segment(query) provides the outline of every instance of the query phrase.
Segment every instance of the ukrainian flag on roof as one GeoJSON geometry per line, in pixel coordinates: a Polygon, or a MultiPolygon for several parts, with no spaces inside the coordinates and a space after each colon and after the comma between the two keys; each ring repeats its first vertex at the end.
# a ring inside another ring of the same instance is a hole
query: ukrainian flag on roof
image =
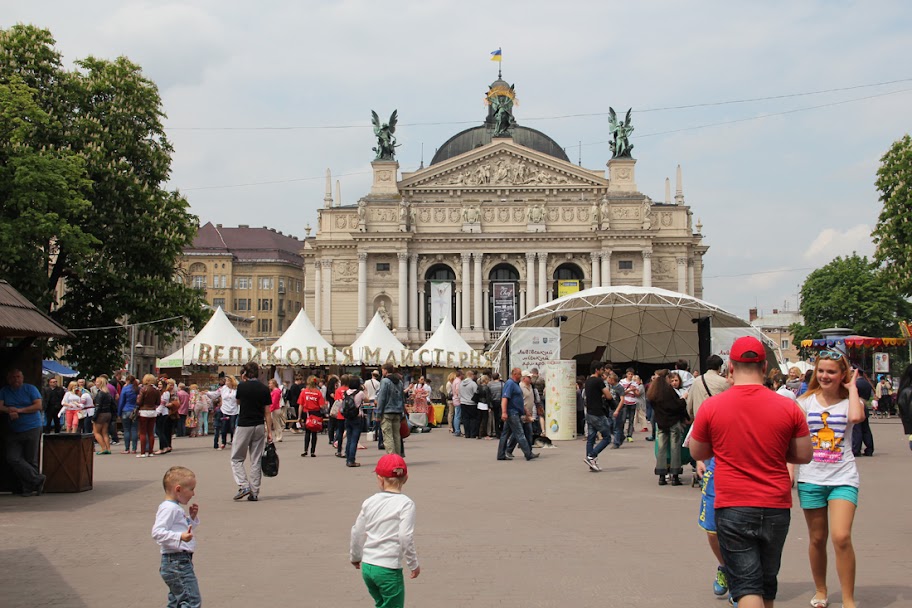
{"type": "Polygon", "coordinates": [[[498,49],[492,52],[491,53],[491,60],[499,62],[502,61],[502,53],[501,49],[498,49]]]}

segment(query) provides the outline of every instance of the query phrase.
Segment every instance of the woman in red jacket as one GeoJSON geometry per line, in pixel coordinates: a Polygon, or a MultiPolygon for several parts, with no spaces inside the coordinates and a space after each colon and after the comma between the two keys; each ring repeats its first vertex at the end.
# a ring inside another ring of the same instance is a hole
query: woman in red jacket
{"type": "Polygon", "coordinates": [[[322,415],[321,411],[326,402],[321,392],[318,387],[317,378],[311,375],[307,380],[306,387],[301,393],[298,400],[298,404],[300,407],[301,417],[305,422],[304,452],[300,455],[303,457],[308,457],[308,446],[310,446],[309,453],[311,457],[315,457],[315,450],[318,433],[311,431],[306,424],[306,419],[312,416],[319,417],[322,423],[322,415]]]}

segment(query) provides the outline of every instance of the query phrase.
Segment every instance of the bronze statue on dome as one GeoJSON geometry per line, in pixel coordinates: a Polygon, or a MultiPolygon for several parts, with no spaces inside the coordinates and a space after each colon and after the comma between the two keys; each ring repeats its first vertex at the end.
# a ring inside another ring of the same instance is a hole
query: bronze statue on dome
{"type": "Polygon", "coordinates": [[[631,118],[632,108],[628,109],[626,116],[624,121],[619,123],[617,119],[617,114],[613,108],[609,106],[609,118],[610,132],[613,136],[613,140],[609,143],[612,154],[612,158],[632,158],[632,150],[634,146],[629,142],[629,138],[635,128],[631,125],[631,118]]]}
{"type": "Polygon", "coordinates": [[[398,147],[394,135],[397,122],[397,110],[393,111],[388,123],[382,124],[376,112],[372,110],[372,121],[374,134],[377,138],[377,147],[371,148],[376,154],[375,160],[380,160],[391,161],[395,160],[395,148],[398,147]]]}
{"type": "Polygon", "coordinates": [[[490,88],[486,97],[486,103],[490,104],[492,111],[493,122],[494,128],[492,137],[510,137],[512,133],[512,129],[516,122],[512,112],[513,106],[518,103],[515,94],[514,85],[507,86],[503,81],[499,81],[501,84],[496,83],[490,88]]]}

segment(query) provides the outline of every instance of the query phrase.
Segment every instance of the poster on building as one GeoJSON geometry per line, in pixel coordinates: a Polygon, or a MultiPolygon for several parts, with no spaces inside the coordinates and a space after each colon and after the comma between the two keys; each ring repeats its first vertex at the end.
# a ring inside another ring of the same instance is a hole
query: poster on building
{"type": "Polygon", "coordinates": [[[889,374],[890,368],[889,354],[884,352],[876,352],[873,354],[874,362],[874,374],[889,374]]]}
{"type": "Polygon", "coordinates": [[[451,315],[452,307],[452,282],[446,281],[431,281],[430,286],[431,293],[430,296],[431,307],[430,316],[430,325],[431,331],[436,331],[444,320],[448,320],[452,323],[451,315]]]}
{"type": "Polygon", "coordinates": [[[560,280],[558,283],[558,296],[559,298],[564,296],[576,293],[580,291],[580,280],[560,280]]]}
{"type": "Polygon", "coordinates": [[[577,366],[575,360],[551,360],[545,362],[540,370],[545,379],[545,420],[542,425],[544,434],[553,441],[572,440],[576,435],[576,372],[577,366]]]}
{"type": "Polygon", "coordinates": [[[560,329],[552,327],[533,327],[531,328],[514,328],[510,337],[510,366],[527,370],[533,368],[543,369],[544,365],[547,361],[560,359],[560,329]]]}
{"type": "Polygon", "coordinates": [[[516,319],[515,294],[515,283],[493,283],[494,331],[501,331],[505,330],[515,323],[516,319]]]}

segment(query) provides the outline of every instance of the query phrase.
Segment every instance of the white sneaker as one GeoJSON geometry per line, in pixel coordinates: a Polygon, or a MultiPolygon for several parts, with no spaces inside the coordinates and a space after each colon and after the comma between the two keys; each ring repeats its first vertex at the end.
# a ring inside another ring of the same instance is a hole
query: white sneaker
{"type": "Polygon", "coordinates": [[[587,456],[584,460],[584,461],[589,467],[591,471],[595,472],[599,470],[595,459],[591,457],[587,456]]]}
{"type": "Polygon", "coordinates": [[[603,471],[598,463],[597,458],[595,458],[594,457],[593,462],[597,471],[603,471]]]}

